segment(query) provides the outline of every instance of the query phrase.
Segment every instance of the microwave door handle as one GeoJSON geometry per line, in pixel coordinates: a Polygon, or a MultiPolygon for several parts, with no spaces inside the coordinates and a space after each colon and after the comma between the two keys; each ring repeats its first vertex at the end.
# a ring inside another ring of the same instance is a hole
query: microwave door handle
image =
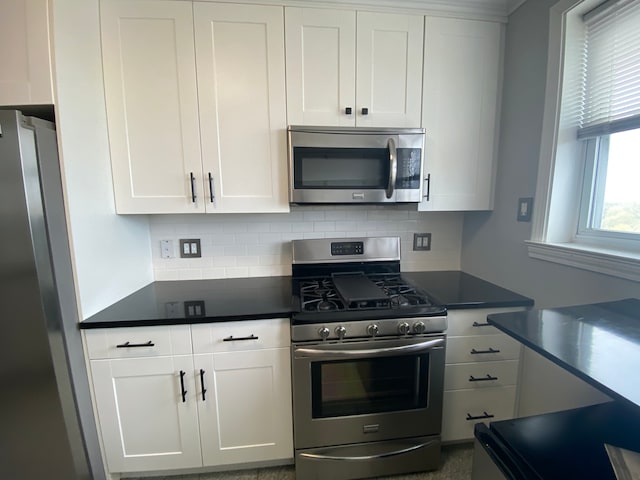
{"type": "Polygon", "coordinates": [[[389,199],[393,196],[394,192],[397,175],[397,152],[396,143],[393,138],[389,138],[387,144],[389,152],[390,171],[389,176],[389,182],[386,191],[386,198],[389,199]]]}

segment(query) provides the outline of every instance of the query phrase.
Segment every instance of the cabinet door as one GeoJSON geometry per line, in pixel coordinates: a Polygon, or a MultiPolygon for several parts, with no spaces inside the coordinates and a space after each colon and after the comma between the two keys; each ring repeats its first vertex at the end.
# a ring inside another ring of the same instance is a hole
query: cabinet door
{"type": "Polygon", "coordinates": [[[204,211],[203,194],[193,36],[193,20],[191,3],[178,1],[128,0],[106,0],[101,2],[101,24],[106,105],[116,205],[117,213],[189,213],[204,211]]]}
{"type": "Polygon", "coordinates": [[[198,401],[203,459],[204,465],[219,465],[293,458],[293,444],[290,378],[290,348],[278,348],[237,352],[194,355],[196,375],[200,375],[200,368],[204,371],[202,383],[198,385],[198,401]],[[207,391],[203,398],[202,385],[207,391]]]}
{"type": "Polygon", "coordinates": [[[425,175],[429,176],[429,194],[419,206],[419,210],[488,210],[493,208],[493,197],[497,135],[498,99],[501,71],[502,26],[497,23],[480,21],[427,17],[425,26],[426,32],[425,44],[423,104],[423,126],[426,130],[425,161],[425,175]]]}
{"type": "Polygon", "coordinates": [[[48,0],[1,0],[0,11],[0,63],[0,105],[53,104],[51,64],[49,34],[49,21],[48,0]]]}
{"type": "Polygon", "coordinates": [[[356,122],[358,126],[397,127],[420,127],[422,92],[423,32],[424,20],[422,16],[361,12],[357,13],[357,99],[356,122]],[[368,109],[368,114],[363,114],[363,108],[368,109]]]}
{"type": "Polygon", "coordinates": [[[192,356],[185,356],[103,360],[92,360],[91,364],[98,416],[109,472],[132,472],[150,470],[185,468],[201,466],[200,444],[192,356]],[[183,401],[183,384],[186,394],[183,401]]]}
{"type": "Polygon", "coordinates": [[[286,7],[285,11],[286,27],[287,97],[288,122],[293,125],[354,126],[356,115],[355,73],[356,57],[356,13],[347,11],[309,8],[286,7]],[[347,113],[347,108],[351,108],[351,113],[347,113]]]}
{"type": "Polygon", "coordinates": [[[199,100],[203,163],[207,186],[206,212],[285,212],[289,210],[287,183],[286,123],[283,7],[272,6],[196,3],[194,7],[199,100]]]}

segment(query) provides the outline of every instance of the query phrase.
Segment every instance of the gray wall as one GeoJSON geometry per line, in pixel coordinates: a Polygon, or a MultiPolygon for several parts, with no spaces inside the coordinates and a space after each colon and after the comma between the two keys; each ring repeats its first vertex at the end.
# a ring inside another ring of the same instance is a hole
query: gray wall
{"type": "Polygon", "coordinates": [[[507,26],[500,140],[495,196],[495,209],[491,212],[467,212],[464,220],[461,264],[463,270],[534,299],[537,307],[559,306],[608,300],[640,295],[640,287],[638,283],[557,264],[529,258],[524,241],[530,239],[532,223],[516,222],[518,198],[535,196],[546,81],[549,9],[558,0],[528,0],[511,15],[507,26]]]}
{"type": "MultiPolygon", "coordinates": [[[[495,196],[495,209],[491,212],[468,212],[464,218],[461,263],[463,270],[534,299],[536,307],[541,308],[610,300],[632,296],[640,297],[640,287],[638,283],[557,264],[529,258],[524,241],[530,239],[532,223],[516,222],[518,198],[535,196],[546,81],[549,9],[558,0],[528,0],[511,15],[507,26],[500,140],[495,196]]],[[[518,414],[522,416],[574,407],[602,401],[607,399],[581,381],[526,348],[522,365],[518,414]]]]}

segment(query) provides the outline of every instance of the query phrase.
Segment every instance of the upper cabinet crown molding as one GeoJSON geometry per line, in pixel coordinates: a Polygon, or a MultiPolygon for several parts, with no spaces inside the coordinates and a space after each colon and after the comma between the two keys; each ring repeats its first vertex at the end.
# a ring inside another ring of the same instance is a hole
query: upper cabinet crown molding
{"type": "MultiPolygon", "coordinates": [[[[406,13],[441,16],[492,21],[506,22],[508,15],[526,0],[233,0],[233,3],[244,3],[302,7],[362,10],[387,12],[406,13]]],[[[208,2],[215,2],[219,0],[198,0],[208,2]]]]}
{"type": "Polygon", "coordinates": [[[48,0],[2,0],[0,8],[0,42],[3,46],[0,52],[0,105],[32,105],[53,104],[52,66],[50,45],[49,10],[48,0]]]}

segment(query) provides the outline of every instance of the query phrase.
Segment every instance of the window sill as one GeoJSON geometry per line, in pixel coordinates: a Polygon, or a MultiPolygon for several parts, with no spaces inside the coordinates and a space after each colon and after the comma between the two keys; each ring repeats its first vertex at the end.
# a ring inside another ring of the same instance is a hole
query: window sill
{"type": "Polygon", "coordinates": [[[640,254],[633,252],[613,250],[586,245],[580,245],[572,243],[550,243],[527,241],[529,257],[613,276],[635,281],[640,281],[640,254]]]}

